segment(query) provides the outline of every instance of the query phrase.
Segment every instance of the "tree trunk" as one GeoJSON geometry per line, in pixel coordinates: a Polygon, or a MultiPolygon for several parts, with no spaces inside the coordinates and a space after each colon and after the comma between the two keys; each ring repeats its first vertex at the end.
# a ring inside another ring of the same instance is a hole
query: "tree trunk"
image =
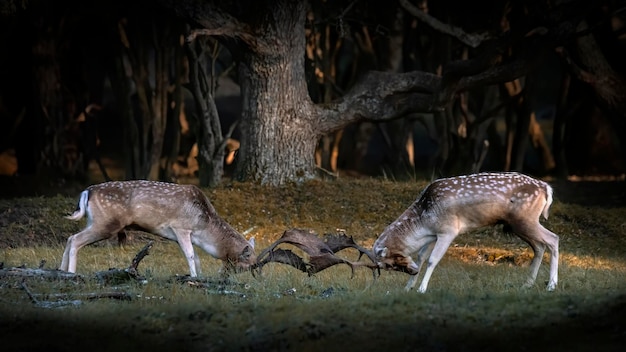
{"type": "Polygon", "coordinates": [[[202,187],[214,187],[218,185],[223,175],[223,165],[225,154],[226,140],[229,136],[223,137],[219,117],[215,103],[213,93],[213,83],[207,83],[205,73],[201,68],[199,56],[193,43],[187,43],[186,50],[189,62],[190,88],[195,100],[196,112],[199,120],[197,124],[197,136],[198,153],[197,157],[198,165],[198,173],[199,185],[202,187]]]}
{"type": "MultiPolygon", "coordinates": [[[[626,114],[626,81],[621,74],[615,71],[611,66],[600,48],[593,35],[589,34],[577,38],[577,51],[582,63],[586,66],[589,72],[587,74],[587,83],[590,83],[600,101],[599,106],[610,121],[614,128],[613,129],[618,139],[622,158],[626,157],[626,119],[623,118],[626,114]]],[[[586,21],[582,21],[576,29],[581,32],[589,29],[586,21]]]]}
{"type": "Polygon", "coordinates": [[[164,137],[167,120],[168,102],[167,95],[169,84],[169,73],[178,39],[178,26],[170,24],[164,25],[157,25],[158,19],[153,18],[148,20],[135,16],[122,25],[118,26],[120,39],[132,69],[132,78],[135,84],[137,109],[134,113],[135,117],[134,122],[137,126],[132,128],[137,130],[139,156],[134,169],[139,170],[137,174],[131,177],[145,178],[155,180],[160,178],[161,157],[163,152],[164,137]]]}
{"type": "Polygon", "coordinates": [[[175,179],[174,174],[174,166],[177,160],[180,149],[181,139],[181,126],[180,119],[183,112],[183,89],[182,85],[183,75],[183,49],[181,45],[174,48],[174,55],[173,62],[175,74],[174,77],[174,88],[171,96],[172,110],[168,109],[167,125],[170,131],[165,137],[166,146],[164,144],[165,161],[165,165],[161,179],[170,181],[175,179]]]}
{"type": "Polygon", "coordinates": [[[151,136],[150,155],[146,166],[147,170],[148,179],[155,180],[160,179],[160,171],[161,165],[160,161],[163,150],[165,131],[167,119],[168,101],[167,94],[169,83],[168,75],[171,57],[174,50],[164,46],[169,38],[167,27],[159,31],[153,22],[153,31],[155,51],[155,87],[152,99],[153,112],[151,128],[151,136]]]}
{"type": "Polygon", "coordinates": [[[565,179],[569,174],[566,161],[564,144],[565,146],[565,133],[567,121],[567,112],[568,108],[567,103],[567,96],[568,98],[571,79],[571,75],[565,72],[562,77],[557,108],[554,120],[553,133],[552,139],[553,143],[553,150],[555,158],[555,172],[557,176],[562,179],[565,179]]]}
{"type": "Polygon", "coordinates": [[[119,109],[122,121],[124,162],[125,176],[126,179],[135,179],[140,177],[140,164],[139,137],[139,131],[135,122],[135,117],[133,108],[130,99],[131,92],[130,84],[125,73],[123,62],[122,51],[113,56],[111,72],[111,83],[119,109]]]}
{"type": "Polygon", "coordinates": [[[300,2],[280,1],[272,4],[268,10],[272,23],[264,23],[259,34],[268,45],[255,48],[257,50],[245,50],[240,65],[240,73],[242,96],[242,121],[240,126],[242,137],[235,177],[239,180],[250,180],[264,184],[279,185],[291,181],[301,181],[315,177],[315,147],[320,134],[315,129],[312,121],[314,113],[305,80],[304,60],[305,40],[304,22],[306,13],[306,4],[300,2]]]}
{"type": "Polygon", "coordinates": [[[306,16],[308,8],[308,2],[286,0],[251,2],[245,6],[233,7],[228,4],[221,5],[211,2],[161,0],[160,2],[200,28],[191,32],[187,40],[192,41],[199,35],[225,36],[234,39],[234,54],[239,62],[239,80],[242,98],[241,141],[234,178],[241,181],[250,181],[277,186],[290,182],[299,182],[316,177],[315,148],[320,136],[340,129],[353,122],[365,119],[373,121],[387,121],[415,111],[432,111],[434,104],[433,94],[440,84],[440,77],[419,71],[402,74],[370,72],[360,79],[351,90],[340,99],[324,105],[314,105],[307,91],[304,66],[306,16]]]}

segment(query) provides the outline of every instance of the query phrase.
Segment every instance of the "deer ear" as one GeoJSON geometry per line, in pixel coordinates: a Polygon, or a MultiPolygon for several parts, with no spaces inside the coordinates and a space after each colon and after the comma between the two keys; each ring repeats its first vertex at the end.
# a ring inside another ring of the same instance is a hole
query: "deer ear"
{"type": "Polygon", "coordinates": [[[410,274],[415,274],[419,273],[419,269],[420,269],[418,265],[412,260],[411,259],[407,266],[407,268],[410,274]]]}
{"type": "Polygon", "coordinates": [[[380,255],[378,256],[385,258],[383,257],[387,257],[388,252],[388,248],[386,247],[385,247],[380,251],[380,255]]]}
{"type": "Polygon", "coordinates": [[[245,259],[249,259],[253,252],[253,250],[251,246],[246,246],[243,250],[241,254],[240,253],[240,258],[245,259]]]}
{"type": "Polygon", "coordinates": [[[251,237],[248,241],[249,244],[252,248],[253,250],[255,246],[255,238],[253,237],[251,237]]]}

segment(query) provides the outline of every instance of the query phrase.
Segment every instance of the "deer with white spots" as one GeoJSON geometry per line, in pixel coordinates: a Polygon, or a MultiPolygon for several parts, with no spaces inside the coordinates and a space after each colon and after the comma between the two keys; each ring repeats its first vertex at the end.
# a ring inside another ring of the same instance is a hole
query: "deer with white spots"
{"type": "Polygon", "coordinates": [[[547,183],[516,172],[507,173],[483,173],[440,179],[433,182],[425,188],[414,203],[395,221],[388,226],[374,243],[373,250],[380,268],[405,272],[412,275],[405,288],[408,292],[416,284],[421,267],[427,261],[426,270],[418,290],[422,293],[426,291],[433,271],[453,241],[459,234],[482,227],[502,223],[508,224],[514,233],[530,245],[534,252],[534,256],[530,265],[530,273],[524,287],[533,286],[547,246],[550,252],[550,275],[546,290],[552,291],[556,288],[558,279],[559,237],[539,224],[540,215],[547,219],[549,208],[553,200],[553,190],[547,183]],[[417,263],[411,257],[416,255],[417,263]]]}
{"type": "Polygon", "coordinates": [[[187,260],[191,276],[196,277],[200,271],[200,263],[192,245],[196,245],[212,256],[223,261],[225,272],[248,270],[251,265],[256,263],[253,238],[248,241],[219,216],[205,194],[197,186],[140,180],[132,181],[115,181],[92,185],[82,192],[75,212],[66,218],[77,221],[87,214],[87,226],[80,232],[69,237],[64,251],[60,270],[76,272],[78,250],[84,246],[116,235],[125,227],[135,227],[177,242],[187,260]]]}

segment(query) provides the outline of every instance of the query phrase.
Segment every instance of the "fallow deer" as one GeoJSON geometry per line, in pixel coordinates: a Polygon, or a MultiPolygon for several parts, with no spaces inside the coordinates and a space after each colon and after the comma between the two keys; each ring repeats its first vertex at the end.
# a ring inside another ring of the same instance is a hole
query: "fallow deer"
{"type": "Polygon", "coordinates": [[[253,238],[248,241],[224,220],[217,213],[205,194],[196,186],[141,180],[132,181],[115,181],[92,185],[82,192],[75,212],[66,218],[77,221],[87,213],[87,226],[81,231],[69,237],[64,251],[60,269],[74,273],[76,270],[78,250],[84,246],[113,236],[126,227],[132,226],[177,242],[187,260],[191,276],[196,277],[200,271],[199,259],[194,250],[193,245],[198,246],[210,255],[223,261],[225,273],[249,269],[256,261],[253,238]]]}
{"type": "Polygon", "coordinates": [[[519,173],[508,172],[506,173],[483,173],[440,179],[433,182],[425,188],[414,203],[396,220],[387,227],[374,243],[373,249],[380,268],[402,271],[413,276],[405,287],[407,291],[411,290],[417,281],[421,267],[427,261],[426,271],[418,290],[422,293],[426,291],[433,271],[455,238],[461,233],[482,227],[499,223],[508,224],[514,233],[530,245],[534,252],[534,256],[530,265],[530,273],[524,286],[529,287],[534,284],[546,247],[550,250],[550,274],[547,290],[551,291],[556,288],[558,279],[559,237],[539,224],[540,215],[547,219],[549,208],[553,200],[553,190],[547,183],[519,173]],[[417,263],[413,260],[412,255],[417,255],[417,263]]]}

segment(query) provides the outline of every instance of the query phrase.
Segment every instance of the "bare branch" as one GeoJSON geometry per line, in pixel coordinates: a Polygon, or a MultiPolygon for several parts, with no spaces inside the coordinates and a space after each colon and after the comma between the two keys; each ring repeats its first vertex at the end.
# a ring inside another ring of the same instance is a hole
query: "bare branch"
{"type": "Polygon", "coordinates": [[[202,28],[194,31],[185,39],[189,42],[192,41],[199,35],[222,36],[238,39],[252,47],[257,47],[257,38],[248,24],[242,22],[230,14],[225,12],[223,8],[211,2],[207,2],[195,0],[159,0],[160,5],[172,11],[177,15],[189,21],[202,28]]]}
{"type": "Polygon", "coordinates": [[[216,28],[212,29],[198,29],[192,30],[188,36],[184,39],[188,42],[195,40],[197,36],[223,36],[236,38],[240,39],[247,44],[251,46],[256,46],[256,38],[253,33],[249,32],[244,28],[240,28],[240,26],[234,24],[227,27],[216,28]]]}
{"type": "Polygon", "coordinates": [[[397,73],[374,71],[370,71],[342,97],[333,103],[316,106],[320,123],[316,125],[321,133],[332,131],[360,119],[365,119],[373,121],[382,121],[397,118],[414,111],[432,111],[435,107],[433,96],[440,84],[441,77],[427,72],[417,71],[402,73],[397,73]]]}
{"type": "Polygon", "coordinates": [[[463,43],[473,48],[478,47],[484,41],[492,37],[487,32],[472,34],[467,33],[461,28],[446,24],[429,15],[412,4],[407,0],[400,0],[400,5],[407,11],[418,19],[434,29],[442,33],[447,34],[457,39],[463,43]]]}
{"type": "MultiPolygon", "coordinates": [[[[624,93],[626,90],[626,82],[622,76],[612,68],[593,36],[590,34],[579,37],[577,41],[578,51],[578,57],[587,70],[579,69],[574,69],[574,73],[578,73],[580,78],[591,85],[595,92],[610,106],[617,108],[622,115],[626,108],[626,99],[624,99],[624,93]]],[[[577,28],[579,34],[589,29],[587,21],[581,21],[577,28]]],[[[567,62],[572,68],[576,66],[571,59],[567,62]]]]}
{"type": "Polygon", "coordinates": [[[149,241],[136,255],[132,261],[131,264],[127,270],[132,272],[136,274],[137,273],[137,269],[140,262],[145,256],[149,255],[149,250],[153,247],[154,241],[149,241]]]}
{"type": "Polygon", "coordinates": [[[221,142],[217,147],[215,152],[216,154],[220,151],[224,151],[226,147],[228,142],[228,139],[230,139],[232,134],[241,121],[242,120],[238,119],[236,121],[232,123],[227,132],[224,136],[221,142]]]}

